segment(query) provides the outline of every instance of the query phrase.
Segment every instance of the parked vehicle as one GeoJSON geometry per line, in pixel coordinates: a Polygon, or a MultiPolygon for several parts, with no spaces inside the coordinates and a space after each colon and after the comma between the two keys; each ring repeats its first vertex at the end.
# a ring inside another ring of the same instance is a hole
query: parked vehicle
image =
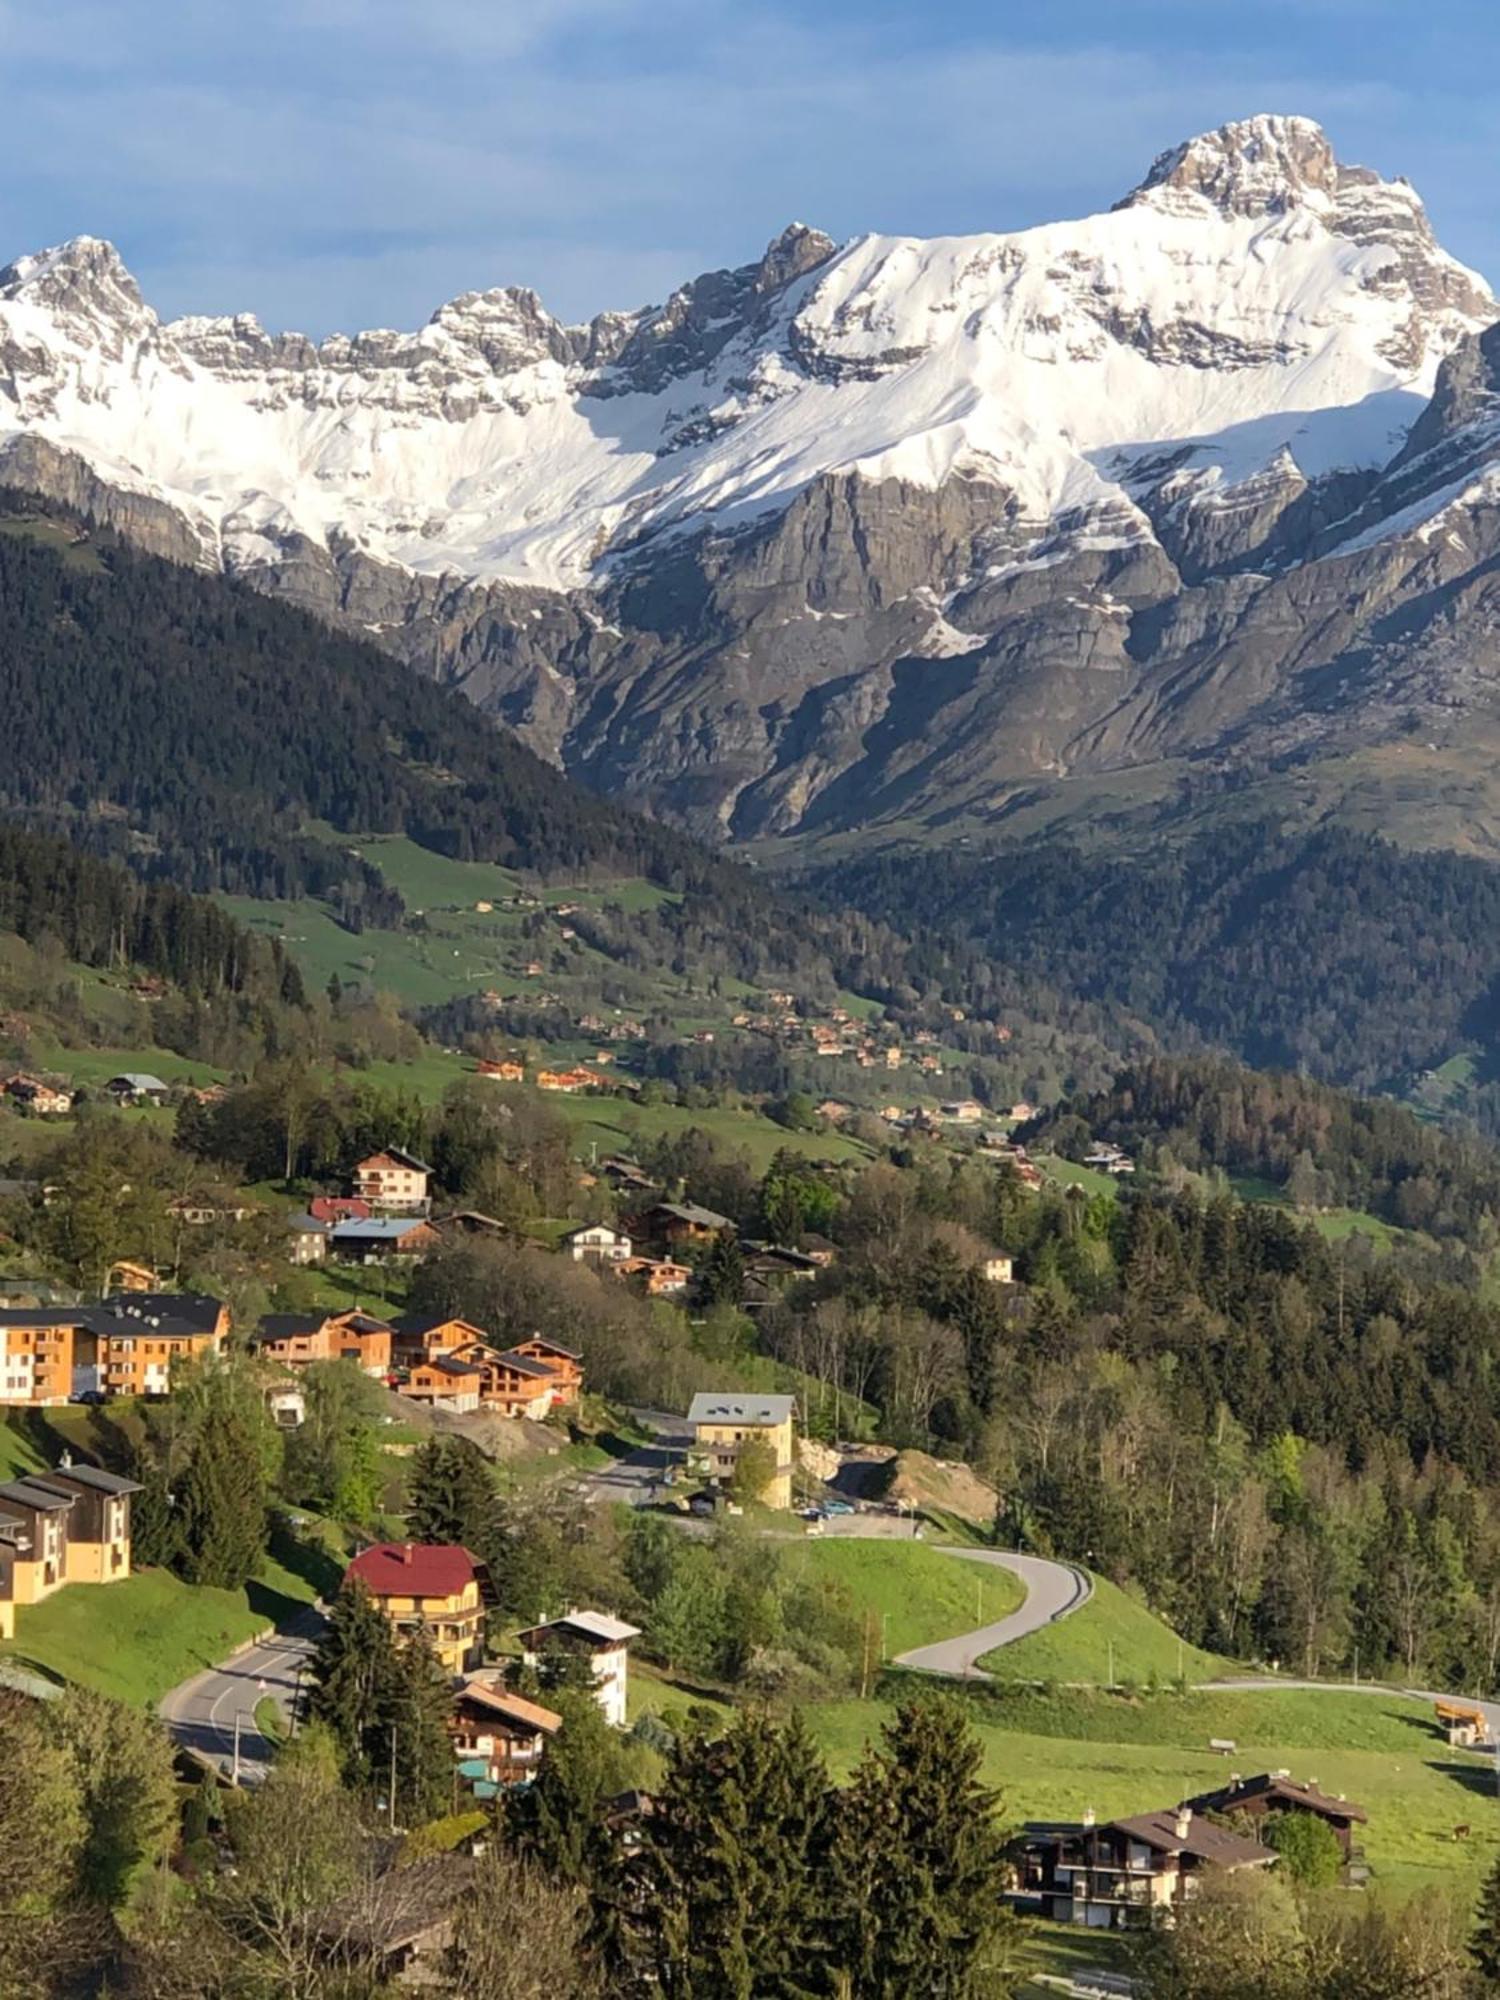
{"type": "Polygon", "coordinates": [[[829,1499],[823,1503],[823,1509],[826,1517],[840,1517],[853,1515],[856,1511],[855,1506],[850,1502],[840,1499],[829,1499]]]}

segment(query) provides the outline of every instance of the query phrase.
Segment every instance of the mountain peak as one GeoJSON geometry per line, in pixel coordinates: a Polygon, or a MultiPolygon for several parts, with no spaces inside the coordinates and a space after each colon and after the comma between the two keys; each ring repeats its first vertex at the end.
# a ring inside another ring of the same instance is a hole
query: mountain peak
{"type": "Polygon", "coordinates": [[[823,232],[799,221],[790,224],[769,244],[755,271],[755,290],[763,295],[778,291],[827,261],[837,250],[835,242],[823,232]]]}
{"type": "Polygon", "coordinates": [[[1315,121],[1301,116],[1261,114],[1198,135],[1159,155],[1142,183],[1117,206],[1126,207],[1174,193],[1199,196],[1227,214],[1255,217],[1278,214],[1307,202],[1324,203],[1335,200],[1343,172],[1325,133],[1315,121]]]}
{"type": "Polygon", "coordinates": [[[27,299],[61,313],[82,313],[96,319],[139,321],[147,312],[140,289],[112,243],[100,238],[81,234],[40,252],[22,257],[0,270],[0,299],[27,299]]]}

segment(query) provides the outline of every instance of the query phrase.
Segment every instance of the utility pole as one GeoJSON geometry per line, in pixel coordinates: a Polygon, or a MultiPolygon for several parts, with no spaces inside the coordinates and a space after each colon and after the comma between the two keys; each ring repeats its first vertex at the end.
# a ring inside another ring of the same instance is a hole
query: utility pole
{"type": "Polygon", "coordinates": [[[1107,1687],[1112,1689],[1115,1683],[1113,1656],[1113,1642],[1111,1637],[1107,1642],[1108,1648],[1108,1674],[1107,1687]]]}
{"type": "Polygon", "coordinates": [[[397,1760],[397,1726],[393,1720],[391,1728],[390,1767],[389,1781],[388,1808],[389,1825],[393,1834],[396,1830],[396,1782],[397,1760]]]}
{"type": "Polygon", "coordinates": [[[237,1787],[240,1780],[241,1756],[241,1731],[242,1711],[237,1709],[234,1721],[232,1783],[237,1787]]]}

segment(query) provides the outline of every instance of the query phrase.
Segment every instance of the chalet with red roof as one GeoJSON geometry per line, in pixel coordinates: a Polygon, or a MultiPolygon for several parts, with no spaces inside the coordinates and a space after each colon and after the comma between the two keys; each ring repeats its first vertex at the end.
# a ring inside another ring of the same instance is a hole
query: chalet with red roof
{"type": "Polygon", "coordinates": [[[445,1670],[456,1677],[477,1668],[483,1656],[484,1621],[487,1608],[496,1600],[486,1567],[464,1546],[389,1542],[375,1545],[354,1558],[345,1572],[345,1586],[357,1578],[399,1634],[425,1629],[445,1670]]]}

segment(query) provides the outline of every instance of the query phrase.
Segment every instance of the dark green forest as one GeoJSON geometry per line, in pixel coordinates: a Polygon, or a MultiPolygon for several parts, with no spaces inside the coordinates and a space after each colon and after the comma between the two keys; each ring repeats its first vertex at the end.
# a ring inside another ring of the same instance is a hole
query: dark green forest
{"type": "Polygon", "coordinates": [[[1212,1168],[1263,1179],[1288,1189],[1299,1206],[1310,1209],[1344,1206],[1365,1210],[1399,1227],[1475,1242],[1493,1223],[1500,1192],[1500,1161],[1491,1142],[1429,1125],[1392,1100],[1368,1099],[1293,1074],[1254,1072],[1222,1058],[1156,1058],[1124,1069],[1107,1089],[1076,1097],[1036,1118],[1021,1134],[1032,1143],[1082,1159],[1091,1139],[1109,1140],[1134,1154],[1148,1148],[1193,1173],[1212,1168]]]}
{"type": "Polygon", "coordinates": [[[375,878],[353,857],[303,834],[307,821],[320,820],[343,832],[403,832],[440,852],[573,879],[645,876],[675,887],[701,880],[722,865],[679,835],[579,791],[503,731],[481,725],[465,699],[420,678],[372,646],[232,582],[159,560],[20,494],[0,494],[0,692],[15,753],[0,768],[0,806],[185,887],[279,897],[377,893],[375,878]]]}
{"type": "MultiPolygon", "coordinates": [[[[842,863],[813,877],[817,890],[891,921],[913,906],[955,953],[968,949],[1096,1004],[1113,1006],[1148,1024],[1170,1045],[1220,1046],[1256,1068],[1298,1070],[1365,1090],[1396,1088],[1466,1046],[1490,1057],[1500,1052],[1500,869],[1452,853],[1411,854],[1373,837],[1336,829],[1294,832],[1248,823],[1147,853],[1087,851],[1060,842],[1022,849],[877,854],[842,863]]],[[[1491,1124],[1500,1114],[1481,1094],[1478,1108],[1491,1124]]]]}

